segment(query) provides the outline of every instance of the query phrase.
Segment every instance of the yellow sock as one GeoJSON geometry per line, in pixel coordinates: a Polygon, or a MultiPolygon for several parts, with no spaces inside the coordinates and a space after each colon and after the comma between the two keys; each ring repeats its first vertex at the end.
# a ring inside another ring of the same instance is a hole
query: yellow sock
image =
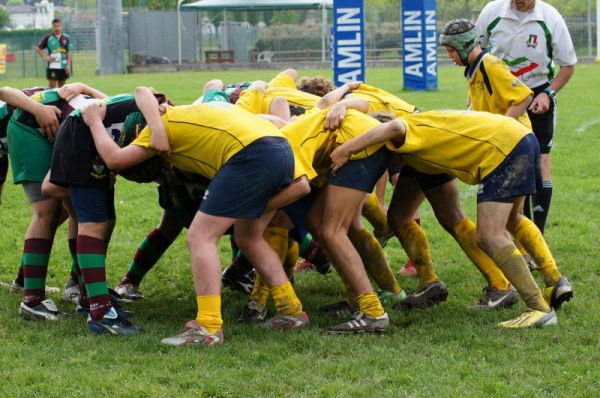
{"type": "Polygon", "coordinates": [[[561,275],[557,267],[554,259],[543,236],[537,226],[530,220],[524,217],[519,222],[513,232],[513,236],[517,242],[524,246],[527,251],[532,257],[541,273],[543,274],[544,280],[546,286],[553,286],[560,279],[561,275]]]}
{"type": "Polygon", "coordinates": [[[299,257],[299,246],[297,242],[293,239],[289,239],[288,245],[288,249],[286,257],[283,263],[283,267],[287,277],[291,280],[294,274],[294,268],[299,257]]]}
{"type": "Polygon", "coordinates": [[[387,216],[378,199],[376,193],[370,193],[367,197],[363,204],[362,214],[371,224],[374,228],[378,235],[383,235],[390,231],[387,222],[387,216]]]}
{"type": "Polygon", "coordinates": [[[468,216],[452,229],[453,235],[465,253],[482,274],[487,281],[490,287],[501,290],[505,290],[509,288],[509,282],[499,268],[488,255],[483,252],[476,242],[476,226],[468,216]]]}
{"type": "Polygon", "coordinates": [[[266,228],[263,236],[265,240],[269,245],[277,254],[279,257],[281,262],[283,263],[287,255],[288,249],[288,235],[289,231],[285,228],[279,227],[273,227],[271,226],[266,228]]]}
{"type": "Polygon", "coordinates": [[[253,289],[250,295],[250,300],[256,301],[264,307],[266,307],[267,301],[270,293],[270,289],[268,287],[257,272],[253,289]]]}
{"type": "Polygon", "coordinates": [[[514,244],[510,244],[498,250],[491,259],[500,267],[508,279],[513,285],[519,293],[528,308],[545,312],[549,312],[550,308],[544,299],[521,254],[514,244]]]}
{"type": "Polygon", "coordinates": [[[288,281],[280,285],[271,289],[272,297],[273,297],[277,313],[285,315],[296,316],[300,315],[303,310],[301,302],[297,297],[291,283],[288,281]]]}
{"type": "Polygon", "coordinates": [[[390,267],[383,250],[379,243],[371,233],[365,229],[353,233],[349,233],[349,238],[359,254],[364,264],[366,271],[376,282],[380,289],[397,294],[401,291],[401,289],[395,278],[394,274],[390,267]]]}
{"type": "MultiPolygon", "coordinates": [[[[266,227],[263,237],[269,245],[277,254],[282,262],[286,257],[288,249],[288,229],[277,227],[266,227]]],[[[257,302],[265,308],[269,296],[270,290],[258,273],[257,273],[250,299],[257,302]]]]}
{"type": "Polygon", "coordinates": [[[359,310],[365,314],[371,317],[379,317],[384,314],[384,310],[382,305],[377,295],[373,292],[368,292],[370,293],[365,293],[358,296],[357,299],[359,310]]]}
{"type": "Polygon", "coordinates": [[[435,272],[432,261],[427,238],[423,229],[413,220],[405,224],[397,231],[397,235],[407,255],[411,259],[417,270],[420,285],[431,283],[439,279],[435,272]]]}
{"type": "Polygon", "coordinates": [[[221,315],[221,296],[197,296],[196,298],[198,307],[196,321],[200,325],[207,329],[209,333],[213,334],[222,328],[223,321],[221,315]]]}

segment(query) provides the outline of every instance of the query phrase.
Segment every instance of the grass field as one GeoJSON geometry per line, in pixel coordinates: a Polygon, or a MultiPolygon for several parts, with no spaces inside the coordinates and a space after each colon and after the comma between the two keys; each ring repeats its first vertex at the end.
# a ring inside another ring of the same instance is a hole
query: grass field
{"type": "MultiPolygon", "coordinates": [[[[147,331],[130,339],[88,336],[83,319],[73,317],[53,324],[25,322],[16,315],[20,298],[0,290],[0,397],[58,396],[62,397],[97,396],[141,397],[166,396],[317,396],[480,397],[484,396],[571,397],[600,397],[600,286],[599,156],[600,65],[580,65],[571,83],[560,94],[558,125],[553,154],[555,192],[546,237],[563,273],[569,277],[575,289],[575,298],[559,311],[559,325],[543,329],[516,331],[498,330],[495,323],[518,315],[523,305],[499,312],[473,313],[464,308],[478,300],[484,281],[449,235],[437,224],[427,204],[422,210],[423,225],[428,233],[438,274],[451,288],[448,302],[423,312],[402,312],[390,309],[391,327],[385,335],[331,336],[322,330],[334,321],[319,314],[318,306],[344,297],[338,277],[305,272],[296,276],[296,289],[313,323],[301,332],[285,334],[237,324],[236,319],[246,299],[242,295],[223,290],[225,345],[212,349],[173,349],[161,346],[160,339],[177,332],[196,312],[186,245],[182,235],[141,285],[147,300],[130,306],[136,313],[135,322],[147,331]]],[[[138,185],[119,179],[116,196],[118,220],[107,260],[109,284],[117,284],[141,238],[157,224],[160,214],[154,185],[138,185]]],[[[137,85],[148,85],[167,93],[175,103],[184,104],[196,98],[204,81],[218,76],[227,81],[270,78],[272,71],[158,74],[101,77],[79,75],[88,83],[110,94],[129,92],[137,85]]],[[[440,68],[440,91],[423,93],[402,92],[401,70],[391,69],[368,70],[368,82],[396,93],[421,108],[465,108],[465,82],[460,67],[440,68]]],[[[19,262],[22,242],[30,214],[21,188],[7,183],[0,211],[0,280],[8,281],[14,278],[19,262]]],[[[70,264],[64,226],[55,241],[48,282],[52,286],[61,286],[67,279],[70,264]]],[[[396,239],[385,248],[395,271],[407,260],[396,239]]],[[[461,192],[466,211],[474,218],[476,189],[462,185],[461,192]]],[[[18,88],[45,82],[31,80],[2,81],[18,88]]],[[[408,292],[416,287],[416,280],[399,281],[408,292]]],[[[226,244],[222,242],[222,265],[230,260],[226,244]]],[[[73,313],[73,307],[56,298],[61,309],[73,313]]],[[[316,71],[328,77],[329,71],[316,71]]]]}

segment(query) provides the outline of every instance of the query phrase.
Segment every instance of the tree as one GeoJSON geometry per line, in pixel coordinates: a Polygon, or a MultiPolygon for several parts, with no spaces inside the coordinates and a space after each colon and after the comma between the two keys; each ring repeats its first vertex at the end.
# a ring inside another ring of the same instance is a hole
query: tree
{"type": "Polygon", "coordinates": [[[10,16],[8,12],[4,7],[0,6],[0,29],[3,29],[9,26],[10,22],[10,16]]]}

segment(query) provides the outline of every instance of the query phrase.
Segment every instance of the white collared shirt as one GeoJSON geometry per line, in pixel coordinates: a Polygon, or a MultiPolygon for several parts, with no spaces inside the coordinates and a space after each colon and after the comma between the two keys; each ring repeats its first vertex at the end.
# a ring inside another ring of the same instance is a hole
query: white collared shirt
{"type": "Polygon", "coordinates": [[[563,18],[554,7],[540,0],[536,0],[534,8],[521,20],[511,5],[511,0],[494,0],[485,6],[476,22],[476,26],[481,39],[482,47],[487,48],[490,53],[503,60],[509,67],[512,73],[519,78],[530,88],[538,87],[553,79],[554,75],[554,62],[560,66],[568,66],[577,64],[577,59],[572,41],[568,30],[563,18]]]}

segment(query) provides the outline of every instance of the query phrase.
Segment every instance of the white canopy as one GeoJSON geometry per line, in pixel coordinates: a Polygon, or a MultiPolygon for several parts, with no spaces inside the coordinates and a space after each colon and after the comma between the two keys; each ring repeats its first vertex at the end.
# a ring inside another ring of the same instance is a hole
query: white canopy
{"type": "Polygon", "coordinates": [[[182,5],[181,9],[210,10],[270,10],[309,9],[332,8],[333,4],[333,0],[201,0],[196,2],[182,5]]]}

